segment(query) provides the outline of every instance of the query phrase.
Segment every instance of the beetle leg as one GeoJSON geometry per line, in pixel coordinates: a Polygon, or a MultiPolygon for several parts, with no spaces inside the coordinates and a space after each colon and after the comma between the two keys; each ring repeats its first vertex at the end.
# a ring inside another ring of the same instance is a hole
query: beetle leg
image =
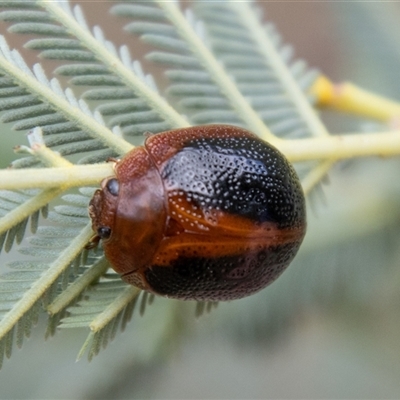
{"type": "Polygon", "coordinates": [[[116,165],[122,160],[112,157],[108,157],[110,158],[107,158],[106,162],[114,163],[113,164],[113,169],[115,173],[115,171],[116,165]]]}
{"type": "Polygon", "coordinates": [[[113,157],[110,157],[106,159],[106,162],[119,163],[120,161],[121,160],[113,157]]]}
{"type": "Polygon", "coordinates": [[[143,135],[146,139],[150,137],[155,135],[155,133],[148,131],[147,131],[143,133],[143,135]]]}
{"type": "Polygon", "coordinates": [[[101,239],[100,236],[96,235],[94,235],[85,246],[86,251],[87,250],[90,250],[95,248],[99,246],[98,245],[101,239]]]}

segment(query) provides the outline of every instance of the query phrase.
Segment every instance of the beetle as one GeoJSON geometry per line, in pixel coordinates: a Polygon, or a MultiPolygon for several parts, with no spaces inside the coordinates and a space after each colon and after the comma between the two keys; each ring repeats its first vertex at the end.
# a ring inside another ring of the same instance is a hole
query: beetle
{"type": "Polygon", "coordinates": [[[105,255],[116,272],[122,275],[123,280],[144,290],[168,297],[189,300],[216,301],[238,299],[257,292],[275,280],[291,262],[298,250],[306,232],[306,216],[304,195],[297,175],[292,166],[278,150],[245,129],[228,125],[205,125],[172,130],[148,136],[143,145],[134,149],[115,162],[115,176],[104,179],[90,202],[89,211],[97,241],[101,240],[105,255]]]}

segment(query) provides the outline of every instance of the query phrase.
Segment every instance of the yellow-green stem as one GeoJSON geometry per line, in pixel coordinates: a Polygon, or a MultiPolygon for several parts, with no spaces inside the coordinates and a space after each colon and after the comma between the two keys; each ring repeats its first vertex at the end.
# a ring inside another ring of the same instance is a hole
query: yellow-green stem
{"type": "Polygon", "coordinates": [[[86,29],[81,26],[76,20],[70,16],[58,5],[54,2],[46,0],[37,0],[38,4],[43,7],[75,37],[79,39],[79,42],[95,55],[98,60],[103,63],[129,87],[135,92],[138,97],[145,100],[151,109],[159,113],[162,118],[170,123],[175,128],[179,128],[189,126],[188,121],[167,103],[156,91],[152,89],[139,77],[129,68],[124,65],[122,61],[111,52],[86,29]]]}
{"type": "Polygon", "coordinates": [[[10,229],[30,216],[35,212],[43,207],[47,204],[53,199],[62,193],[64,189],[54,188],[44,190],[39,194],[33,197],[14,209],[10,211],[0,219],[0,235],[10,229]]]}
{"type": "Polygon", "coordinates": [[[0,190],[4,189],[13,190],[32,188],[52,188],[62,187],[64,188],[89,185],[96,185],[104,178],[108,176],[114,175],[113,169],[110,163],[87,165],[77,165],[69,167],[52,168],[13,170],[0,170],[0,190]]]}
{"type": "Polygon", "coordinates": [[[157,4],[162,8],[168,18],[175,26],[178,33],[194,51],[198,59],[224,94],[236,111],[238,116],[245,122],[249,129],[264,139],[270,141],[274,139],[274,135],[270,131],[239,90],[231,79],[226,73],[223,68],[190,25],[187,20],[174,2],[170,2],[161,0],[156,0],[157,4]]]}
{"type": "Polygon", "coordinates": [[[388,157],[400,154],[400,131],[393,131],[391,132],[368,134],[354,134],[313,138],[286,140],[281,141],[276,145],[286,156],[292,162],[296,162],[322,159],[330,159],[334,160],[358,157],[371,156],[377,156],[388,157]]]}
{"type": "Polygon", "coordinates": [[[301,181],[304,193],[307,196],[320,181],[325,177],[332,167],[337,160],[328,159],[321,162],[308,173],[301,181]]]}
{"type": "Polygon", "coordinates": [[[387,122],[396,117],[400,118],[400,104],[397,102],[376,94],[372,93],[353,84],[347,82],[335,84],[322,74],[315,82],[310,91],[316,98],[318,106],[346,112],[348,113],[378,120],[383,122],[387,122]]]}
{"type": "Polygon", "coordinates": [[[104,311],[91,321],[90,326],[91,331],[97,332],[104,328],[119,312],[123,310],[126,305],[136,297],[137,297],[142,290],[132,286],[130,286],[125,289],[121,293],[104,311]]]}
{"type": "Polygon", "coordinates": [[[17,323],[24,314],[29,311],[32,307],[43,295],[57,279],[60,275],[69,265],[80,252],[93,234],[90,223],[84,228],[83,228],[76,238],[73,239],[70,244],[59,256],[55,261],[50,264],[46,272],[27,290],[23,296],[3,318],[0,322],[0,338],[3,338],[17,323]]]}
{"type": "Polygon", "coordinates": [[[66,307],[92,282],[106,272],[109,267],[109,264],[106,259],[103,257],[98,261],[89,269],[81,276],[77,279],[70,285],[61,294],[56,297],[52,303],[47,306],[47,310],[50,315],[53,315],[61,311],[66,307]]]}

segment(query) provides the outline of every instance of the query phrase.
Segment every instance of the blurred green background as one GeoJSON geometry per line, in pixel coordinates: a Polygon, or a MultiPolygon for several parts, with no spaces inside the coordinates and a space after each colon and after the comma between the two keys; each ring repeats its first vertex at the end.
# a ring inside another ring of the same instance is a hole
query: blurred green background
{"type": "MultiPolygon", "coordinates": [[[[4,363],[0,376],[0,398],[39,399],[56,398],[91,399],[172,398],[400,398],[400,246],[400,183],[399,177],[400,158],[356,160],[336,165],[323,192],[315,195],[310,202],[308,235],[298,257],[280,279],[264,291],[247,299],[222,304],[209,315],[195,319],[193,303],[177,304],[178,312],[172,313],[169,300],[157,299],[141,318],[136,316],[123,334],[89,364],[85,359],[75,364],[75,358],[87,334],[83,331],[63,330],[45,343],[43,337],[45,318],[21,350],[14,349],[12,359],[4,363]]],[[[265,12],[265,19],[274,22],[286,42],[293,44],[297,55],[337,82],[347,80],[400,101],[400,4],[385,2],[258,2],[265,12]]],[[[324,111],[322,118],[333,133],[383,129],[375,123],[324,111]]],[[[83,1],[85,13],[91,23],[101,25],[112,40],[124,42],[128,37],[112,37],[115,19],[106,16],[107,3],[83,1]]],[[[7,166],[13,157],[10,147],[26,141],[23,134],[2,132],[3,141],[0,150],[1,166],[7,166]]],[[[145,64],[155,75],[162,69],[145,64]]]]}

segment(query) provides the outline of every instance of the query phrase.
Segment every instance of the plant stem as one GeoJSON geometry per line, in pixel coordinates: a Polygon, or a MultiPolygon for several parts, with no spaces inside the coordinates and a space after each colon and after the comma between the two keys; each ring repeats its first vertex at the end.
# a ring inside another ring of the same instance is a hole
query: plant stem
{"type": "MultiPolygon", "coordinates": [[[[274,141],[274,145],[292,162],[297,162],[315,160],[329,160],[334,161],[349,158],[371,156],[377,156],[386,157],[400,155],[400,131],[395,131],[369,134],[355,134],[274,141]]],[[[96,185],[105,177],[114,175],[113,166],[109,163],[92,165],[76,165],[68,167],[15,170],[0,170],[0,190],[14,190],[32,188],[54,188],[61,187],[65,189],[69,187],[89,185],[96,185]]]]}
{"type": "Polygon", "coordinates": [[[47,310],[50,315],[53,315],[60,312],[64,309],[81,293],[96,279],[97,279],[103,274],[104,274],[109,267],[109,264],[103,256],[99,261],[98,261],[86,271],[70,285],[59,295],[54,299],[52,303],[47,306],[47,310]]]}
{"type": "Polygon", "coordinates": [[[89,30],[79,24],[77,20],[67,13],[58,5],[54,2],[46,0],[37,0],[37,3],[44,8],[59,22],[90,51],[95,55],[97,59],[107,66],[112,73],[117,76],[130,88],[135,92],[138,97],[145,100],[149,106],[161,116],[166,121],[170,123],[172,127],[176,128],[185,127],[189,125],[188,121],[174,109],[154,90],[147,85],[142,78],[138,76],[130,69],[117,57],[105,47],[106,46],[94,37],[89,30]]]}
{"type": "Polygon", "coordinates": [[[76,238],[74,238],[66,249],[60,253],[59,257],[53,262],[49,266],[48,270],[26,291],[24,295],[3,318],[0,323],[0,337],[3,338],[15,325],[25,313],[29,311],[32,307],[43,295],[57,279],[60,275],[69,265],[80,252],[93,234],[90,223],[87,226],[83,228],[76,238]]]}
{"type": "Polygon", "coordinates": [[[314,187],[325,177],[332,167],[337,160],[328,159],[321,162],[308,173],[301,181],[304,193],[306,196],[310,194],[314,187]]]}
{"type": "Polygon", "coordinates": [[[385,132],[370,134],[353,134],[323,137],[287,140],[283,140],[275,144],[291,162],[296,162],[321,159],[331,159],[335,160],[358,157],[371,156],[375,156],[388,157],[400,154],[400,131],[385,132]]]}
{"type": "Polygon", "coordinates": [[[271,133],[262,120],[237,88],[235,84],[227,74],[219,62],[215,58],[198,35],[175,3],[161,0],[155,0],[159,7],[163,9],[167,17],[175,27],[180,36],[187,43],[206,70],[207,70],[214,81],[219,87],[221,91],[234,108],[238,116],[245,122],[249,129],[264,139],[269,141],[274,139],[274,135],[271,133]]]}
{"type": "Polygon", "coordinates": [[[115,175],[111,163],[102,163],[104,164],[86,165],[77,165],[69,167],[13,170],[12,169],[4,170],[0,170],[0,190],[6,189],[10,190],[14,190],[32,188],[56,188],[61,186],[65,189],[69,187],[91,185],[97,185],[101,180],[107,176],[115,175]]]}
{"type": "Polygon", "coordinates": [[[324,76],[320,76],[311,88],[310,93],[316,96],[318,106],[346,112],[386,122],[395,117],[400,117],[400,105],[399,103],[367,91],[353,84],[345,82],[336,85],[324,76]]]}
{"type": "Polygon", "coordinates": [[[44,190],[39,194],[33,197],[17,207],[10,211],[0,219],[0,235],[7,231],[20,222],[24,220],[30,216],[35,212],[47,204],[62,193],[64,189],[58,188],[50,188],[45,190],[44,190]]]}
{"type": "Polygon", "coordinates": [[[270,66],[274,71],[280,83],[287,92],[288,96],[295,106],[302,119],[307,125],[313,136],[329,136],[328,132],[309,102],[305,94],[300,88],[288,66],[283,60],[277,49],[266,32],[265,28],[259,21],[251,6],[248,2],[242,2],[232,2],[231,7],[237,12],[246,28],[250,33],[253,39],[258,46],[259,51],[265,59],[266,64],[270,66]]]}
{"type": "Polygon", "coordinates": [[[120,154],[124,154],[134,147],[122,138],[112,133],[109,129],[98,122],[93,118],[84,113],[81,109],[70,104],[67,100],[60,96],[55,94],[51,88],[38,81],[33,75],[28,74],[9,61],[5,57],[0,57],[0,69],[8,75],[20,85],[35,95],[45,103],[49,104],[55,110],[62,114],[69,120],[74,122],[84,131],[94,138],[98,139],[108,146],[114,149],[120,154]]]}
{"type": "Polygon", "coordinates": [[[92,332],[97,332],[102,329],[111,321],[117,316],[119,312],[123,310],[127,304],[140,294],[141,290],[135,287],[129,286],[121,292],[115,299],[103,312],[99,314],[90,322],[89,326],[92,332]]]}

